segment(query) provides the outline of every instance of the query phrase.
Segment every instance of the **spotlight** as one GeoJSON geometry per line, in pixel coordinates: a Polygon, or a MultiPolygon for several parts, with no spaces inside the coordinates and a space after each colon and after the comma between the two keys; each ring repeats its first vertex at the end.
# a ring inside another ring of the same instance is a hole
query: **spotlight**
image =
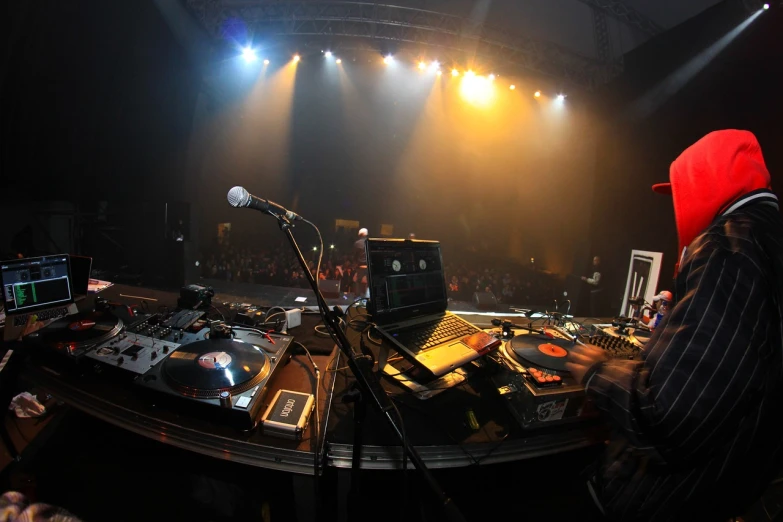
{"type": "Polygon", "coordinates": [[[443,75],[442,74],[442,71],[439,69],[436,74],[439,76],[443,75]]]}
{"type": "Polygon", "coordinates": [[[539,91],[535,91],[534,96],[534,97],[539,98],[541,96],[541,92],[539,91]]]}
{"type": "Polygon", "coordinates": [[[426,69],[426,63],[422,61],[420,61],[418,65],[418,67],[421,71],[422,70],[426,69]]]}
{"type": "Polygon", "coordinates": [[[300,57],[297,53],[295,56],[294,54],[293,61],[295,62],[299,62],[301,58],[300,57]]]}
{"type": "Polygon", "coordinates": [[[334,249],[335,247],[334,243],[333,245],[332,243],[330,246],[330,249],[334,249]]]}
{"type": "Polygon", "coordinates": [[[383,59],[383,63],[387,65],[391,64],[393,62],[393,58],[392,55],[388,55],[383,59]]]}
{"type": "Polygon", "coordinates": [[[255,51],[255,50],[250,47],[245,47],[242,51],[242,55],[245,61],[248,63],[254,62],[257,58],[255,51]]]}
{"type": "Polygon", "coordinates": [[[770,7],[771,6],[767,3],[763,4],[763,10],[768,10],[770,7]]]}
{"type": "Polygon", "coordinates": [[[435,71],[439,71],[440,67],[440,65],[438,61],[432,61],[430,64],[430,70],[435,71]]]}
{"type": "Polygon", "coordinates": [[[475,77],[475,73],[471,70],[468,70],[465,74],[465,76],[470,77],[475,77]]]}
{"type": "Polygon", "coordinates": [[[481,106],[487,106],[492,102],[494,95],[494,84],[489,78],[482,76],[477,76],[469,72],[462,78],[460,91],[463,98],[468,102],[474,105],[481,106]]]}
{"type": "Polygon", "coordinates": [[[339,64],[343,63],[342,62],[342,61],[339,57],[337,60],[336,58],[336,63],[339,64]]]}
{"type": "Polygon", "coordinates": [[[332,53],[331,51],[327,51],[324,54],[326,55],[324,56],[328,58],[332,57],[332,53]]]}
{"type": "Polygon", "coordinates": [[[265,64],[263,65],[269,65],[270,61],[269,59],[265,59],[263,63],[265,64]]]}
{"type": "Polygon", "coordinates": [[[511,84],[513,85],[510,85],[509,89],[511,90],[515,90],[515,85],[511,84]]]}
{"type": "Polygon", "coordinates": [[[564,101],[566,97],[564,94],[558,94],[557,97],[557,101],[561,102],[565,102],[564,101]]]}
{"type": "Polygon", "coordinates": [[[494,81],[496,77],[494,74],[490,74],[489,76],[489,80],[492,81],[494,81]]]}
{"type": "Polygon", "coordinates": [[[313,251],[317,251],[318,249],[317,245],[316,247],[315,245],[313,248],[313,251]]]}
{"type": "Polygon", "coordinates": [[[452,69],[451,73],[453,77],[459,76],[459,71],[456,69],[452,69]]]}

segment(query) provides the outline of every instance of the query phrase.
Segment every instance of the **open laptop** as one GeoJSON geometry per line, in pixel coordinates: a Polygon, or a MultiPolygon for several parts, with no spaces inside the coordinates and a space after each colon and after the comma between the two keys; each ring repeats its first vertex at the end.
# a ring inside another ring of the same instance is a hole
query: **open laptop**
{"type": "Polygon", "coordinates": [[[55,320],[77,312],[74,300],[71,278],[70,257],[66,254],[0,261],[0,283],[3,293],[3,302],[6,314],[6,322],[4,330],[4,340],[8,341],[15,340],[50,323],[55,320]]]}
{"type": "Polygon", "coordinates": [[[92,261],[92,257],[72,255],[70,257],[72,281],[72,287],[75,300],[79,301],[87,297],[91,273],[92,261]]]}
{"type": "MultiPolygon", "coordinates": [[[[437,377],[450,372],[481,356],[483,352],[471,347],[462,340],[482,331],[466,321],[447,311],[447,289],[443,267],[440,243],[435,241],[388,239],[366,239],[370,296],[368,309],[378,329],[400,354],[410,361],[423,367],[437,377]]],[[[379,359],[379,369],[384,370],[385,358],[383,353],[379,359]]]]}

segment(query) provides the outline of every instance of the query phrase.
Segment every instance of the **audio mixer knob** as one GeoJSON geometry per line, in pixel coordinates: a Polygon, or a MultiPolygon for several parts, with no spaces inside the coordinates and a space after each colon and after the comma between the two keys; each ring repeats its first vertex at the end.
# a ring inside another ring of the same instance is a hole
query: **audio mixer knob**
{"type": "Polygon", "coordinates": [[[232,406],[230,393],[226,391],[222,391],[219,396],[220,404],[223,407],[231,408],[232,406]]]}
{"type": "Polygon", "coordinates": [[[165,345],[163,347],[163,353],[166,354],[169,352],[169,347],[165,345]]]}
{"type": "Polygon", "coordinates": [[[153,351],[151,355],[151,359],[153,360],[157,358],[157,352],[153,351]]]}
{"type": "Polygon", "coordinates": [[[124,359],[123,357],[119,357],[117,360],[117,364],[118,366],[123,364],[124,363],[124,359]]]}

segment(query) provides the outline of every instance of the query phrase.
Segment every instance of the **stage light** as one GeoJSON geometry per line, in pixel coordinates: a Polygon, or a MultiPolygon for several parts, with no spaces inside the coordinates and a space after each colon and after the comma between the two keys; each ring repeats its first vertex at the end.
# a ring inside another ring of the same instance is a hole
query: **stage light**
{"type": "Polygon", "coordinates": [[[492,100],[494,96],[494,85],[488,77],[478,76],[469,71],[462,79],[460,92],[464,99],[473,105],[484,106],[488,105],[492,100]]]}
{"type": "Polygon", "coordinates": [[[418,65],[418,67],[421,71],[422,70],[426,69],[426,63],[422,61],[420,61],[418,65]]]}
{"type": "Polygon", "coordinates": [[[439,76],[443,75],[442,74],[442,71],[441,70],[437,70],[437,73],[435,73],[439,76]]]}
{"type": "Polygon", "coordinates": [[[343,63],[342,62],[342,61],[339,57],[337,60],[336,58],[336,63],[339,64],[343,63]]]}
{"type": "Polygon", "coordinates": [[[459,71],[456,69],[452,69],[451,73],[453,77],[459,76],[459,71]]]}
{"type": "Polygon", "coordinates": [[[511,84],[513,85],[510,85],[509,89],[511,90],[515,90],[515,85],[511,84]]]}
{"type": "Polygon", "coordinates": [[[294,54],[293,61],[295,62],[299,62],[301,58],[300,57],[297,53],[295,56],[294,54]]]}
{"type": "Polygon", "coordinates": [[[265,64],[263,65],[269,65],[270,61],[269,59],[265,59],[263,63],[265,64]]]}
{"type": "Polygon", "coordinates": [[[392,55],[388,55],[383,59],[383,63],[387,65],[391,64],[393,62],[393,58],[392,55]]]}
{"type": "Polygon", "coordinates": [[[432,61],[430,64],[430,70],[433,71],[439,71],[440,69],[440,65],[438,61],[432,61]]]}
{"type": "Polygon", "coordinates": [[[557,97],[557,101],[560,102],[564,102],[564,101],[566,97],[564,94],[558,94],[557,97]]]}
{"type": "Polygon", "coordinates": [[[768,10],[770,7],[771,6],[767,3],[763,4],[763,10],[768,10]]]}
{"type": "Polygon", "coordinates": [[[326,51],[325,53],[325,57],[329,58],[332,57],[332,52],[330,51],[326,51]]]}
{"type": "Polygon", "coordinates": [[[492,81],[494,81],[496,77],[494,74],[490,74],[489,76],[489,80],[492,81]]]}
{"type": "Polygon", "coordinates": [[[254,62],[257,58],[257,56],[255,50],[250,47],[245,47],[242,51],[242,55],[245,61],[248,63],[254,62]]]}
{"type": "Polygon", "coordinates": [[[334,243],[333,245],[332,243],[330,246],[330,249],[334,249],[335,247],[334,243]]]}
{"type": "Polygon", "coordinates": [[[539,98],[541,96],[541,92],[539,91],[535,91],[534,96],[534,97],[539,98]]]}
{"type": "Polygon", "coordinates": [[[317,245],[316,247],[315,245],[313,248],[313,251],[317,251],[318,249],[317,245]]]}
{"type": "Polygon", "coordinates": [[[465,74],[466,77],[475,77],[475,74],[472,70],[468,70],[465,74]]]}

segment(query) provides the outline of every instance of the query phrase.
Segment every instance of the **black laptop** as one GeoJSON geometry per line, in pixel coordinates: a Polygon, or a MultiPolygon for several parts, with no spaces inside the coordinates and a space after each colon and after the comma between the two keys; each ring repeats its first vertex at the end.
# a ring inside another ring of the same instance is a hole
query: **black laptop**
{"type": "Polygon", "coordinates": [[[366,239],[370,297],[368,309],[377,328],[402,356],[426,368],[436,377],[450,372],[481,356],[481,352],[461,341],[481,330],[447,310],[448,298],[440,244],[436,241],[389,239],[366,239]]]}

